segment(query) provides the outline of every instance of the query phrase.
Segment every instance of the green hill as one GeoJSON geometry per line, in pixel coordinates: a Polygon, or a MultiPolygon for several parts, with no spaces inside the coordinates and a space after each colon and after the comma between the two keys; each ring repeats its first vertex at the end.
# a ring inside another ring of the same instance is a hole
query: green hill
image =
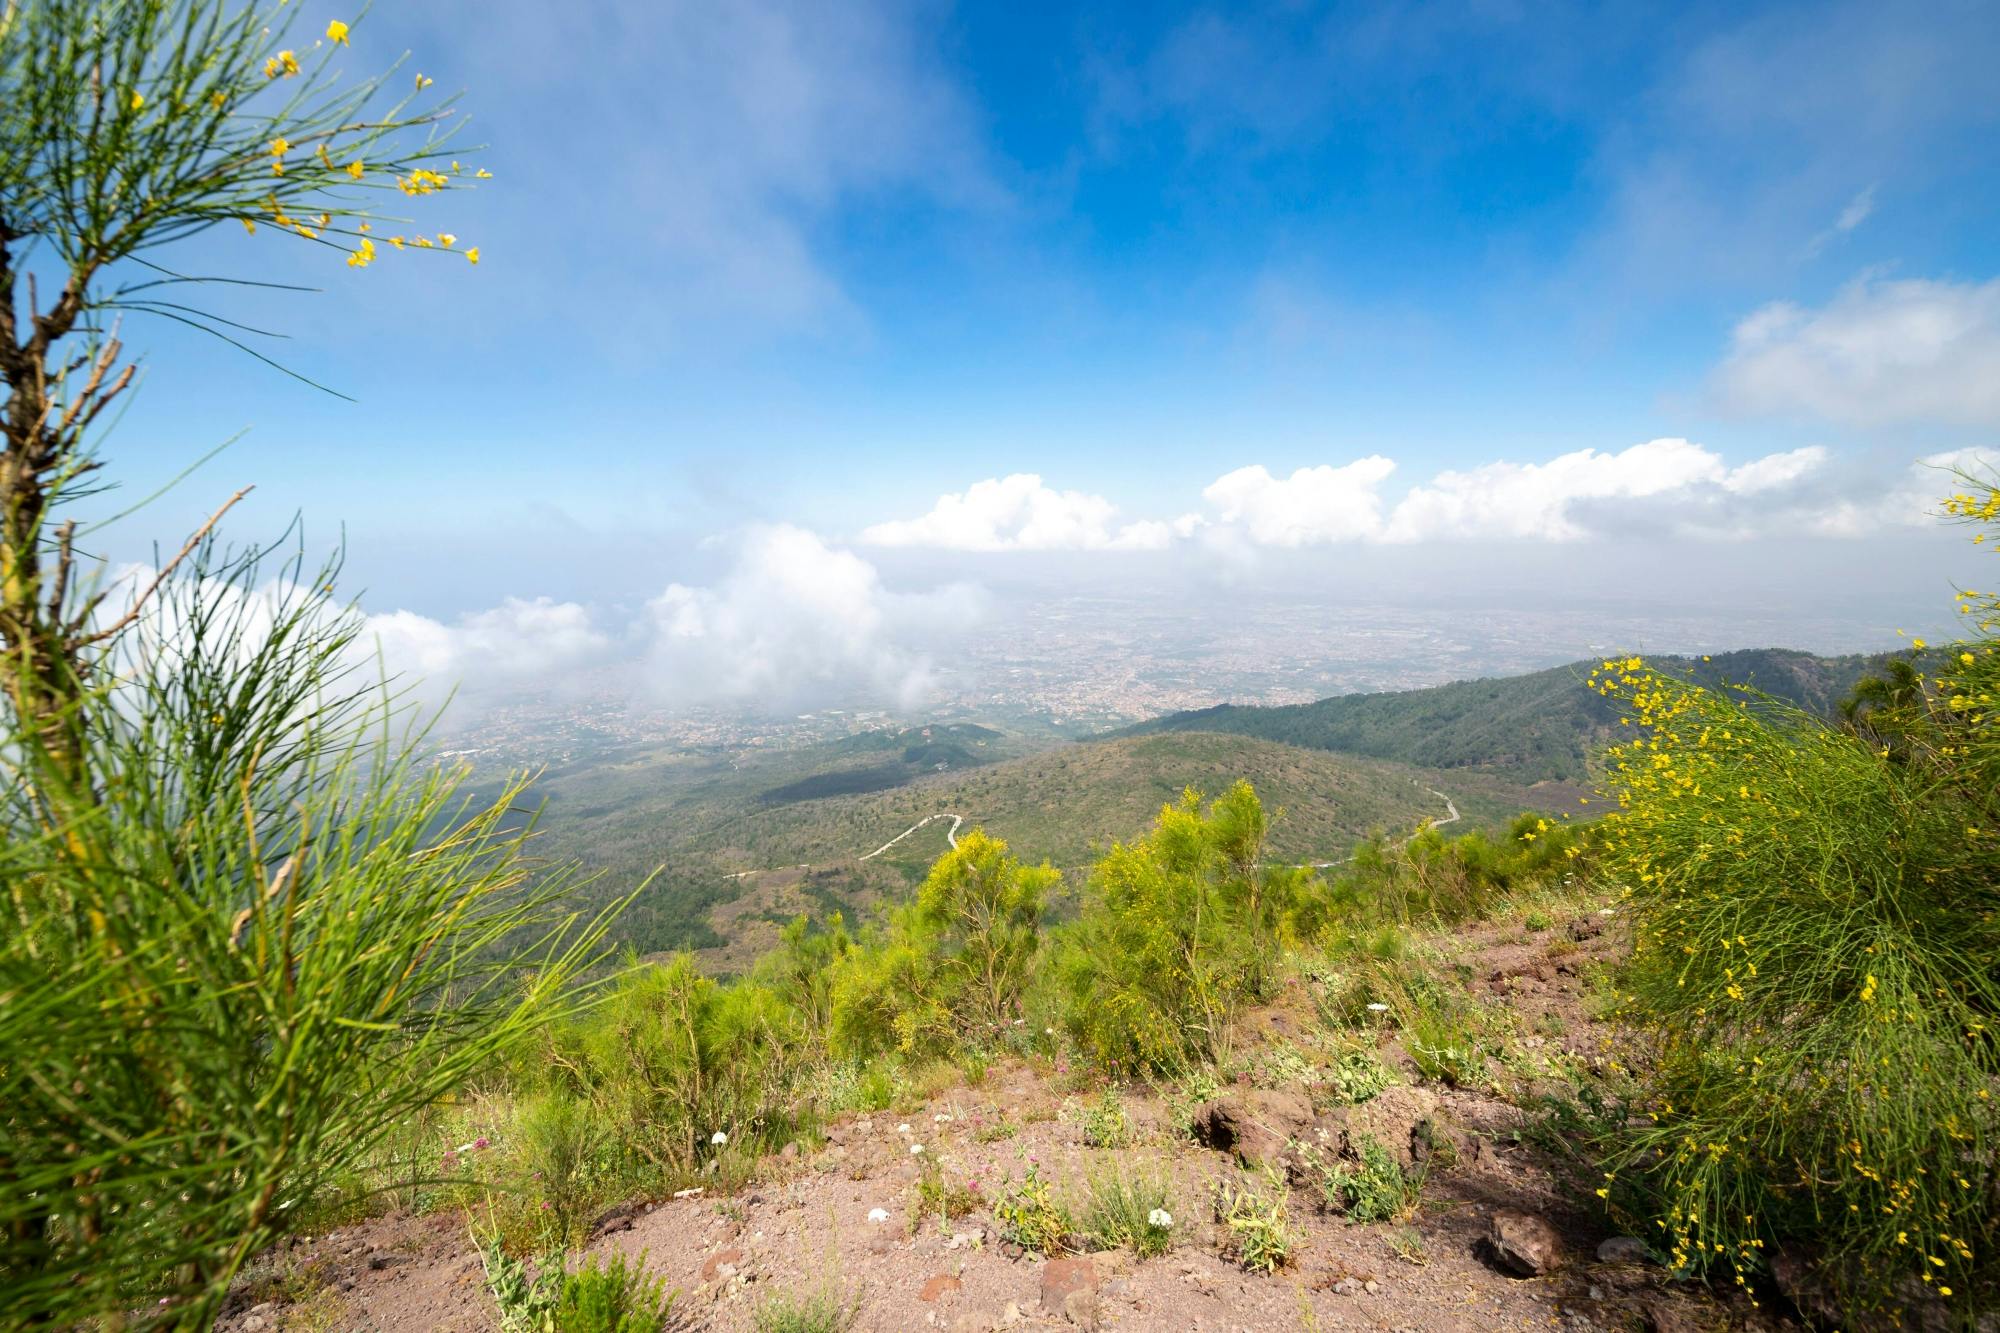
{"type": "MultiPolygon", "coordinates": [[[[1252,736],[1296,746],[1392,760],[1431,768],[1484,770],[1520,781],[1585,781],[1588,755],[1617,724],[1616,707],[1585,686],[1595,662],[1587,661],[1516,677],[1482,679],[1408,691],[1338,696],[1307,704],[1269,707],[1228,705],[1168,715],[1115,733],[1120,736],[1183,732],[1213,732],[1252,736]]],[[[1816,712],[1831,714],[1855,681],[1887,660],[1879,656],[1819,657],[1808,653],[1773,649],[1717,654],[1712,659],[1654,658],[1654,666],[1687,674],[1706,685],[1746,684],[1816,712]]]]}
{"type": "Polygon", "coordinates": [[[946,848],[950,820],[933,822],[863,861],[928,815],[951,813],[1006,840],[1023,856],[1078,873],[1110,842],[1136,837],[1185,786],[1216,794],[1241,777],[1252,782],[1277,817],[1270,845],[1273,856],[1299,862],[1340,858],[1373,829],[1404,830],[1446,811],[1433,789],[1447,793],[1468,826],[1496,824],[1526,808],[1574,808],[1577,790],[1560,784],[1531,788],[1504,775],[1464,772],[1446,775],[1393,762],[1305,749],[1247,736],[1187,733],[1068,744],[1021,756],[1018,738],[939,727],[928,738],[1010,756],[972,768],[903,765],[902,754],[925,739],[914,732],[900,742],[846,740],[789,752],[694,756],[664,751],[576,765],[544,775],[534,793],[545,802],[537,853],[553,861],[581,861],[600,878],[577,899],[579,908],[628,892],[657,869],[658,875],[620,921],[618,935],[643,953],[685,946],[719,950],[734,943],[748,913],[768,921],[803,907],[865,916],[876,901],[905,892],[946,848]],[[890,785],[884,757],[894,760],[899,780],[890,785]]]}

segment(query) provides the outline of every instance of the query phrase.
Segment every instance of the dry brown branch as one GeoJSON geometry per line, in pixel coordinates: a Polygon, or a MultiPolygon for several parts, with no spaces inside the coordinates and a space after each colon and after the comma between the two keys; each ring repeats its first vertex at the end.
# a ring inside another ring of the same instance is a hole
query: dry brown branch
{"type": "MultiPolygon", "coordinates": [[[[119,620],[104,629],[88,635],[70,637],[65,646],[71,651],[98,644],[115,636],[135,621],[146,603],[170,575],[201,543],[224,515],[255,487],[247,486],[238,491],[205,521],[187,541],[178,553],[160,570],[119,620]]],[[[79,621],[89,615],[87,610],[79,615],[79,621]]]]}

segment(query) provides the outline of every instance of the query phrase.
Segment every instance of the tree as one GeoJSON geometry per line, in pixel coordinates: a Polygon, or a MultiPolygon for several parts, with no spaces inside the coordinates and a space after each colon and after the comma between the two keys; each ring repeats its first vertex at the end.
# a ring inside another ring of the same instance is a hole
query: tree
{"type": "MultiPolygon", "coordinates": [[[[221,224],[241,225],[253,247],[276,235],[359,269],[375,261],[371,199],[426,196],[476,179],[445,158],[446,106],[418,106],[429,80],[343,82],[334,65],[352,40],[345,21],[293,40],[300,7],[237,8],[221,0],[0,0],[0,632],[0,871],[9,918],[0,940],[0,1327],[143,1322],[206,1328],[233,1275],[330,1180],[368,1168],[390,1128],[443,1097],[525,1031],[557,1015],[597,952],[605,921],[575,922],[561,902],[569,881],[528,863],[517,781],[486,804],[459,796],[460,774],[430,762],[394,691],[373,676],[357,617],[331,600],[333,569],[225,549],[207,524],[145,585],[122,590],[93,581],[63,507],[102,485],[101,432],[133,377],[115,321],[130,313],[186,323],[242,347],[241,330],[190,303],[205,280],[170,267],[172,245],[221,224]]],[[[456,239],[396,236],[391,246],[447,251],[456,239]]]]}
{"type": "MultiPolygon", "coordinates": [[[[336,17],[304,49],[302,6],[233,6],[224,0],[3,0],[0,9],[0,378],[7,391],[0,471],[0,659],[13,710],[54,767],[45,780],[79,787],[91,660],[132,618],[100,623],[101,595],[80,595],[73,523],[51,524],[62,503],[88,489],[101,466],[91,433],[134,377],[114,320],[129,311],[189,325],[243,348],[243,328],[188,303],[208,279],[169,268],[169,247],[221,224],[320,246],[352,268],[366,268],[377,256],[369,203],[391,188],[411,198],[465,186],[466,172],[446,154],[450,106],[425,100],[430,81],[416,73],[395,97],[388,76],[345,82],[334,63],[351,45],[350,26],[336,17]]],[[[394,248],[453,249],[456,237],[387,237],[394,248]]]]}
{"type": "Polygon", "coordinates": [[[1203,811],[1201,794],[1190,787],[1177,803],[1163,807],[1150,834],[1132,843],[1115,845],[1093,866],[1080,918],[1063,938],[1057,975],[1071,1035],[1102,1060],[1132,1068],[1167,1070],[1212,1059],[1227,1049],[1242,1005],[1265,995],[1276,973],[1277,953],[1325,900],[1325,890],[1309,868],[1260,866],[1268,822],[1250,784],[1239,782],[1203,811]]]}
{"type": "Polygon", "coordinates": [[[865,935],[861,946],[848,952],[836,972],[833,994],[835,1048],[840,1055],[865,1057],[893,1048],[906,1053],[943,1054],[994,1040],[1021,1015],[1047,896],[1060,882],[1060,873],[1049,865],[1027,866],[1008,853],[1005,843],[975,829],[935,863],[913,902],[896,911],[886,935],[865,935]]]}

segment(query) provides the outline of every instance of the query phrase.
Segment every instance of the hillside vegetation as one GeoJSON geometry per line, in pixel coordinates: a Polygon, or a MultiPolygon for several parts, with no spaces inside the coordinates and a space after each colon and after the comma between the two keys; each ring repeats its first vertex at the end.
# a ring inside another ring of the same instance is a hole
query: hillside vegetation
{"type": "MultiPolygon", "coordinates": [[[[769,871],[799,883],[778,900],[802,906],[801,891],[822,911],[845,907],[853,920],[882,895],[906,891],[947,848],[948,821],[931,824],[865,863],[858,861],[927,816],[947,812],[1069,870],[1085,867],[1104,847],[1142,834],[1158,811],[1187,787],[1219,791],[1240,778],[1251,782],[1274,810],[1268,855],[1298,863],[1339,858],[1373,830],[1404,832],[1447,811],[1432,789],[1446,792],[1470,827],[1492,827],[1523,809],[1576,808],[1576,791],[1565,786],[1532,790],[1503,776],[1470,772],[1443,775],[1391,762],[1336,755],[1243,736],[1189,733],[1075,744],[975,767],[924,770],[883,789],[851,790],[855,776],[880,772],[884,751],[899,760],[907,744],[886,731],[880,743],[854,739],[787,755],[700,757],[664,754],[548,774],[534,793],[548,803],[537,845],[550,859],[579,861],[599,878],[591,891],[608,899],[658,871],[615,928],[619,937],[643,953],[695,947],[740,958],[729,923],[741,916],[738,901],[763,890],[769,871]],[[823,795],[798,796],[809,784],[823,795]]],[[[978,728],[990,751],[1020,744],[978,728]]]]}
{"type": "MultiPolygon", "coordinates": [[[[1585,685],[1593,663],[1582,662],[1517,677],[1480,679],[1415,690],[1338,696],[1302,705],[1266,706],[1227,705],[1169,715],[1127,728],[1121,735],[1195,731],[1248,735],[1302,747],[1393,760],[1434,769],[1479,769],[1526,783],[1551,780],[1580,783],[1587,780],[1590,755],[1608,741],[1618,722],[1618,710],[1585,685]]],[[[1829,658],[1789,650],[1759,649],[1695,658],[1656,658],[1657,667],[1713,689],[1743,683],[1817,714],[1828,716],[1859,679],[1882,666],[1883,658],[1855,655],[1829,658]]]]}

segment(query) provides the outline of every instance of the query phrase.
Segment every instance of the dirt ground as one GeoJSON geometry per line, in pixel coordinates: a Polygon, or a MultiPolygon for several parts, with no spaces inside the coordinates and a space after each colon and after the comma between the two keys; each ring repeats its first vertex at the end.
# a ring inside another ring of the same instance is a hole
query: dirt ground
{"type": "MultiPolygon", "coordinates": [[[[830,1291],[855,1308],[855,1330],[953,1329],[1288,1330],[1642,1329],[1659,1331],[1793,1328],[1768,1297],[1761,1307],[1667,1280],[1662,1270],[1631,1252],[1599,1258],[1608,1234],[1574,1203],[1554,1160],[1522,1138],[1524,1088],[1558,1063],[1587,1068],[1610,1054],[1589,1015],[1587,969],[1616,948],[1614,923],[1588,914],[1534,933],[1515,922],[1485,925],[1443,942],[1441,962],[1510,1020],[1515,1034],[1497,1092],[1407,1084],[1330,1121],[1299,1092],[1246,1076],[1220,1095],[1275,1123],[1280,1140],[1367,1127],[1408,1157],[1435,1139],[1421,1203],[1407,1222],[1359,1225],[1314,1207],[1310,1190],[1294,1189],[1287,1212],[1301,1239],[1289,1264],[1271,1275],[1250,1273],[1234,1261],[1212,1205],[1217,1181],[1250,1179],[1234,1156],[1194,1141],[1159,1096],[1134,1088],[1120,1097],[1133,1132],[1128,1147],[1100,1150],[1084,1142],[1085,1113],[1097,1094],[1066,1094],[1024,1066],[996,1066],[978,1086],[949,1089],[920,1109],[853,1117],[829,1127],[825,1143],[767,1159],[754,1182],[731,1194],[635,1202],[604,1217],[590,1248],[636,1256],[681,1293],[677,1308],[686,1329],[753,1330],[756,1309],[775,1295],[830,1291]],[[1093,1175],[1115,1168],[1165,1176],[1174,1199],[1171,1248],[1154,1258],[1116,1250],[1047,1261],[1006,1246],[985,1207],[949,1222],[911,1216],[920,1162],[930,1159],[989,1198],[1031,1168],[1075,1198],[1093,1175]],[[1504,1270],[1487,1243],[1495,1214],[1510,1211],[1547,1223],[1554,1247],[1545,1273],[1525,1278],[1504,1270]]],[[[275,1265],[311,1263],[325,1284],[289,1304],[244,1296],[220,1326],[235,1333],[294,1328],[406,1331],[492,1329],[495,1315],[462,1217],[389,1217],[294,1244],[275,1265]]],[[[1256,1042],[1284,1043],[1311,1021],[1305,1005],[1280,1005],[1255,1017],[1256,1042]]]]}

